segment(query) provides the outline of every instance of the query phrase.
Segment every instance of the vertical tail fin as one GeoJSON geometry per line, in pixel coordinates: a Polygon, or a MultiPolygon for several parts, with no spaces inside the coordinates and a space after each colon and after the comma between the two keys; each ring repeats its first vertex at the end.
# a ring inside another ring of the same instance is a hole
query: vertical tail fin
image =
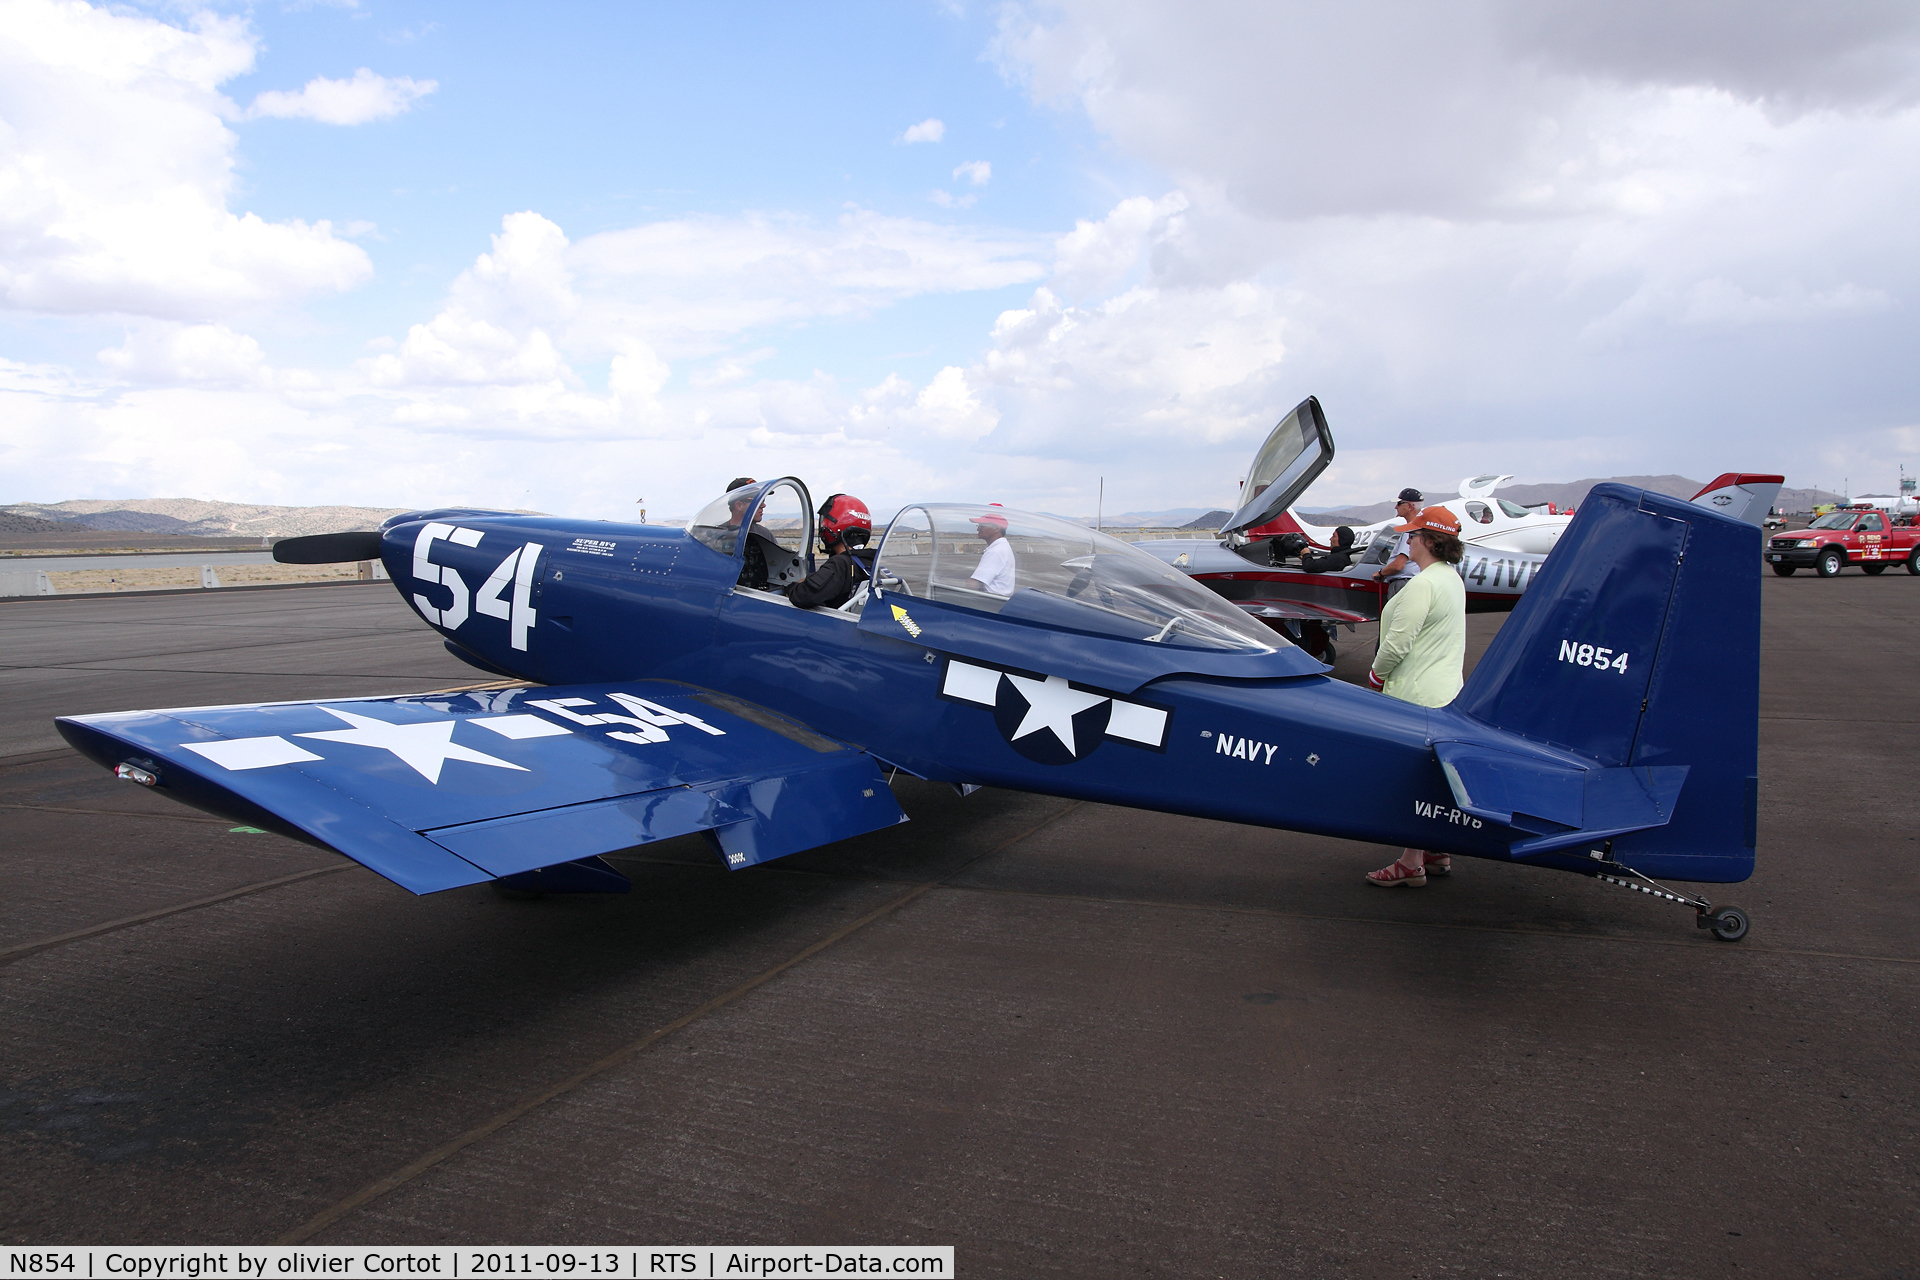
{"type": "Polygon", "coordinates": [[[1730,517],[1760,527],[1770,513],[1784,482],[1785,476],[1747,473],[1726,473],[1707,483],[1691,500],[1695,504],[1711,507],[1730,517]]]}
{"type": "Polygon", "coordinates": [[[1596,487],[1451,707],[1483,724],[1574,751],[1604,768],[1685,766],[1685,779],[1667,824],[1617,838],[1613,856],[1651,875],[1710,881],[1740,881],[1752,873],[1755,839],[1760,594],[1759,529],[1697,505],[1615,483],[1596,487]]]}

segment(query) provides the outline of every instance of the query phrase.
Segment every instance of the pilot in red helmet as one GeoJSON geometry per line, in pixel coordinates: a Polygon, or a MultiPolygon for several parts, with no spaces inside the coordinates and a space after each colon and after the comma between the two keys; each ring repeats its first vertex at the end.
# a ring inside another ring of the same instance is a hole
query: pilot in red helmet
{"type": "Polygon", "coordinates": [[[872,522],[867,506],[857,498],[840,493],[830,496],[819,508],[819,539],[829,558],[803,581],[785,587],[786,598],[801,607],[838,608],[852,598],[858,586],[870,578],[875,551],[867,546],[871,536],[872,522]]]}

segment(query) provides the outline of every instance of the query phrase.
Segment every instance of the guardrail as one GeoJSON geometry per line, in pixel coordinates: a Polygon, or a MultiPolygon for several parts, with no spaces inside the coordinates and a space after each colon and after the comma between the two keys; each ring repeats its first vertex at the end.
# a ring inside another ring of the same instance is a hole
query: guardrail
{"type": "Polygon", "coordinates": [[[164,565],[141,565],[138,553],[98,557],[76,556],[46,557],[39,562],[0,564],[0,598],[31,596],[112,594],[129,591],[210,590],[241,586],[298,585],[331,582],[385,580],[388,576],[380,560],[332,565],[282,565],[249,553],[246,559],[226,558],[224,563],[207,556],[199,563],[191,563],[195,558],[163,553],[152,558],[174,561],[164,565]],[[87,560],[112,561],[108,564],[87,565],[87,560]]]}

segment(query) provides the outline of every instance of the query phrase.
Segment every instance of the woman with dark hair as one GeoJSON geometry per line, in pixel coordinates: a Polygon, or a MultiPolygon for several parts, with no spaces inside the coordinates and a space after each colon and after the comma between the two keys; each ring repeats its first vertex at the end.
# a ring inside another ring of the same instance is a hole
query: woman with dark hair
{"type": "MultiPolygon", "coordinates": [[[[1432,506],[1418,512],[1393,531],[1409,533],[1407,553],[1420,572],[1386,604],[1381,613],[1379,646],[1368,677],[1370,687],[1397,698],[1430,707],[1444,706],[1456,696],[1463,685],[1465,585],[1455,568],[1464,554],[1457,518],[1443,506],[1432,506]]],[[[1399,860],[1367,875],[1370,884],[1424,886],[1429,875],[1450,875],[1450,858],[1418,849],[1406,849],[1399,860]]]]}

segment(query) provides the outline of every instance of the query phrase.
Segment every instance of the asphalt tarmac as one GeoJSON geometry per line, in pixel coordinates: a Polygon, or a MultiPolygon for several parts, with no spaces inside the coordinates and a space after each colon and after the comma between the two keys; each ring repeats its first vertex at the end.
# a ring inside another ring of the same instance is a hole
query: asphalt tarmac
{"type": "MultiPolygon", "coordinates": [[[[1714,942],[1685,909],[1565,874],[1475,862],[1421,890],[1370,888],[1360,876],[1394,855],[1383,848],[1003,792],[899,783],[912,823],[735,875],[691,839],[615,860],[636,882],[631,896],[508,902],[482,887],[418,899],[333,855],[213,820],[110,777],[59,746],[47,719],[58,712],[426,690],[486,680],[447,654],[386,585],[0,603],[0,1239],[15,1243],[952,1243],[962,1276],[1920,1276],[1918,813],[1910,768],[1920,741],[1920,688],[1904,658],[1920,617],[1920,580],[1849,575],[1766,580],[1759,873],[1708,893],[1753,912],[1748,941],[1714,942]]],[[[1476,653],[1502,619],[1470,618],[1476,653]]],[[[1361,670],[1367,646],[1347,642],[1340,670],[1361,670]]]]}

